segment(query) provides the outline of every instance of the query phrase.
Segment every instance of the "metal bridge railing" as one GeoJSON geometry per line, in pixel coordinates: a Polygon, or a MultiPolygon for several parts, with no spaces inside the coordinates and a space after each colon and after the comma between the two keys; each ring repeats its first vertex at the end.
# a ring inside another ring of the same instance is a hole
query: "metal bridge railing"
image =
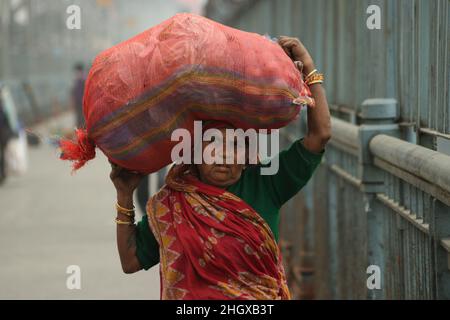
{"type": "Polygon", "coordinates": [[[382,99],[366,101],[362,106],[359,120],[362,124],[358,126],[336,118],[332,119],[333,135],[323,168],[327,173],[318,176],[314,183],[328,186],[326,191],[317,190],[321,196],[319,201],[327,200],[327,204],[314,203],[316,224],[326,224],[325,231],[316,235],[314,244],[315,248],[316,296],[332,298],[441,299],[450,299],[450,156],[398,139],[398,125],[387,120],[385,114],[396,114],[385,110],[378,114],[372,111],[395,106],[391,100],[382,99]],[[381,284],[379,290],[367,287],[367,268],[372,265],[378,267],[381,272],[381,284]],[[326,256],[317,249],[327,246],[326,256]],[[328,275],[326,279],[320,278],[321,273],[328,275]]]}
{"type": "Polygon", "coordinates": [[[384,255],[391,258],[386,260],[386,270],[393,270],[399,280],[392,276],[386,277],[386,286],[391,289],[386,292],[394,297],[415,298],[450,298],[450,252],[448,244],[450,237],[450,156],[385,135],[377,135],[370,143],[370,149],[374,156],[374,164],[379,168],[384,171],[386,190],[376,194],[377,201],[385,207],[381,214],[386,215],[385,220],[395,218],[397,230],[392,231],[398,234],[390,236],[383,235],[383,241],[384,255]],[[392,257],[402,257],[403,264],[394,265],[392,257]],[[399,243],[392,243],[391,238],[396,239],[399,243]]]}
{"type": "MultiPolygon", "coordinates": [[[[297,197],[283,208],[282,245],[288,277],[295,298],[380,299],[450,299],[450,157],[439,152],[399,139],[401,135],[396,115],[397,101],[390,99],[369,99],[362,104],[354,115],[332,105],[333,112],[359,125],[332,116],[332,138],[327,149],[324,160],[313,180],[297,197]],[[380,269],[380,288],[369,288],[367,284],[369,265],[380,269]]],[[[293,127],[283,134],[285,144],[293,142],[298,135],[292,131],[305,132],[306,122],[299,127],[293,127]]]]}
{"type": "MultiPolygon", "coordinates": [[[[333,137],[327,148],[323,163],[301,193],[284,207],[280,233],[289,281],[294,298],[449,298],[448,257],[450,222],[450,209],[446,200],[446,190],[439,181],[445,181],[444,161],[450,162],[441,152],[445,152],[445,142],[450,141],[449,56],[449,30],[450,13],[448,0],[423,1],[419,0],[240,0],[209,0],[206,15],[218,21],[240,29],[261,34],[268,33],[272,36],[287,35],[299,37],[311,53],[317,65],[327,76],[325,86],[333,117],[333,137]],[[382,27],[379,31],[366,29],[367,10],[372,4],[380,7],[382,27]],[[381,290],[367,289],[367,268],[370,264],[379,266],[382,275],[381,290]],[[371,141],[384,152],[391,152],[399,160],[394,164],[372,153],[371,141]],[[412,157],[410,152],[398,147],[397,141],[401,139],[409,148],[420,146],[428,148],[429,153],[421,149],[420,158],[412,157]],[[398,101],[367,101],[361,104],[367,97],[392,97],[398,101]],[[406,159],[419,167],[419,172],[408,170],[406,159]],[[378,143],[384,135],[399,138],[378,143]],[[435,176],[423,176],[431,169],[435,176]]],[[[306,123],[299,126],[287,128],[286,143],[306,132],[306,123]]]]}

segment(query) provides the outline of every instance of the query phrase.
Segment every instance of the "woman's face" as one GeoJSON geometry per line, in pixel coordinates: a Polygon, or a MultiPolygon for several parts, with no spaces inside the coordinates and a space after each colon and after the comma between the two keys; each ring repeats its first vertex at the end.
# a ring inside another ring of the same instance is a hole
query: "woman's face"
{"type": "MultiPolygon", "coordinates": [[[[203,163],[196,166],[198,170],[201,182],[222,188],[225,188],[235,183],[240,179],[242,172],[245,167],[245,164],[237,164],[238,153],[245,152],[245,148],[241,151],[237,146],[236,141],[227,141],[226,132],[226,128],[218,129],[221,132],[223,137],[223,146],[222,151],[218,156],[223,159],[223,164],[209,164],[203,163]],[[228,144],[234,148],[225,148],[228,144]]],[[[202,153],[205,149],[211,142],[203,142],[202,147],[202,153]]],[[[214,150],[210,153],[213,157],[216,156],[214,150]]]]}

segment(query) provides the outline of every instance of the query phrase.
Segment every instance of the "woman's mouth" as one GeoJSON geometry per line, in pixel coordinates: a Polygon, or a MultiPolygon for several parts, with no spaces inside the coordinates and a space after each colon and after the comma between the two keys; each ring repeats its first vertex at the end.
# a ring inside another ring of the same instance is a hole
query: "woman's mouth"
{"type": "Polygon", "coordinates": [[[221,172],[228,172],[230,170],[229,166],[225,165],[216,165],[215,167],[216,171],[221,172]]]}

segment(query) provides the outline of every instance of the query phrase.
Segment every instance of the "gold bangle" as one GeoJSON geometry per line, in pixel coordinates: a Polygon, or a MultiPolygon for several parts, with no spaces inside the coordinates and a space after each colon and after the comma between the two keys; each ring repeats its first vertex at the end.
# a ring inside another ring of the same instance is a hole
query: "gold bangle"
{"type": "Polygon", "coordinates": [[[310,85],[316,83],[323,83],[324,77],[324,75],[319,73],[316,73],[312,75],[305,79],[305,83],[308,85],[310,85]]]}
{"type": "Polygon", "coordinates": [[[124,212],[134,212],[135,210],[134,204],[132,209],[129,209],[122,207],[117,203],[116,204],[116,209],[124,212]]]}
{"type": "Polygon", "coordinates": [[[319,70],[315,69],[309,73],[305,78],[306,79],[307,79],[312,75],[315,73],[319,72],[317,71],[319,70]]]}
{"type": "Polygon", "coordinates": [[[323,78],[323,74],[317,73],[315,73],[305,78],[305,80],[306,82],[315,80],[319,78],[323,78]]]}
{"type": "Polygon", "coordinates": [[[116,206],[116,210],[117,208],[118,213],[122,214],[131,218],[134,218],[135,216],[135,212],[134,207],[133,205],[133,209],[128,209],[121,207],[117,202],[116,206]]]}
{"type": "Polygon", "coordinates": [[[311,85],[319,83],[321,84],[324,82],[321,80],[315,80],[317,81],[312,81],[308,83],[308,86],[312,86],[311,85]]]}
{"type": "Polygon", "coordinates": [[[115,220],[116,224],[121,225],[130,225],[128,226],[134,225],[134,220],[132,221],[124,221],[117,218],[115,220]]]}
{"type": "Polygon", "coordinates": [[[135,217],[135,213],[133,212],[126,212],[119,210],[116,211],[120,214],[122,214],[128,217],[133,218],[135,217]]]}

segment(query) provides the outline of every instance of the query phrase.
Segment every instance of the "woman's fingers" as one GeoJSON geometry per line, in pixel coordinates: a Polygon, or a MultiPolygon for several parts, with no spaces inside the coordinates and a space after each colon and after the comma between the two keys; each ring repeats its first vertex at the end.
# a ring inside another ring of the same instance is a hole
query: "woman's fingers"
{"type": "Polygon", "coordinates": [[[310,58],[308,51],[300,40],[300,39],[293,37],[280,36],[278,40],[278,44],[282,47],[286,54],[293,60],[297,60],[302,59],[303,61],[308,60],[309,56],[310,58]]]}
{"type": "Polygon", "coordinates": [[[121,178],[128,179],[135,177],[139,177],[143,176],[143,174],[137,171],[131,171],[121,167],[117,166],[116,168],[112,169],[110,176],[112,179],[120,176],[121,178]]]}
{"type": "Polygon", "coordinates": [[[119,175],[121,179],[128,179],[136,177],[138,177],[142,178],[145,174],[142,173],[138,171],[129,170],[122,167],[114,163],[108,159],[108,161],[110,164],[112,169],[110,175],[110,179],[113,180],[119,177],[119,175]]]}
{"type": "Polygon", "coordinates": [[[110,178],[113,179],[117,178],[121,173],[123,171],[119,168],[121,167],[116,167],[112,169],[110,174],[110,178]]]}
{"type": "Polygon", "coordinates": [[[289,41],[287,40],[282,40],[277,43],[283,47],[290,47],[291,45],[289,41]]]}
{"type": "Polygon", "coordinates": [[[281,47],[285,52],[288,56],[292,58],[291,53],[290,46],[286,45],[286,42],[279,42],[279,44],[281,47]]]}
{"type": "Polygon", "coordinates": [[[282,48],[287,55],[292,59],[292,55],[289,49],[282,47],[282,48]]]}
{"type": "Polygon", "coordinates": [[[281,36],[280,38],[279,36],[278,42],[297,42],[300,40],[297,38],[291,37],[281,36]]]}
{"type": "Polygon", "coordinates": [[[299,39],[295,38],[281,38],[278,42],[283,48],[287,48],[290,50],[294,47],[299,46],[297,47],[302,47],[302,45],[299,39]]]}
{"type": "Polygon", "coordinates": [[[298,45],[298,43],[297,39],[293,38],[285,37],[282,36],[278,41],[278,43],[289,57],[292,59],[295,57],[293,57],[292,48],[297,45],[298,45]]]}
{"type": "Polygon", "coordinates": [[[287,45],[289,43],[290,39],[286,38],[280,38],[278,41],[279,44],[283,46],[287,45]]]}
{"type": "Polygon", "coordinates": [[[110,178],[113,179],[114,179],[122,172],[123,168],[112,162],[108,159],[108,160],[110,164],[112,169],[110,174],[110,178]]]}
{"type": "Polygon", "coordinates": [[[293,38],[291,37],[282,35],[278,37],[278,40],[281,41],[285,41],[293,38]]]}

